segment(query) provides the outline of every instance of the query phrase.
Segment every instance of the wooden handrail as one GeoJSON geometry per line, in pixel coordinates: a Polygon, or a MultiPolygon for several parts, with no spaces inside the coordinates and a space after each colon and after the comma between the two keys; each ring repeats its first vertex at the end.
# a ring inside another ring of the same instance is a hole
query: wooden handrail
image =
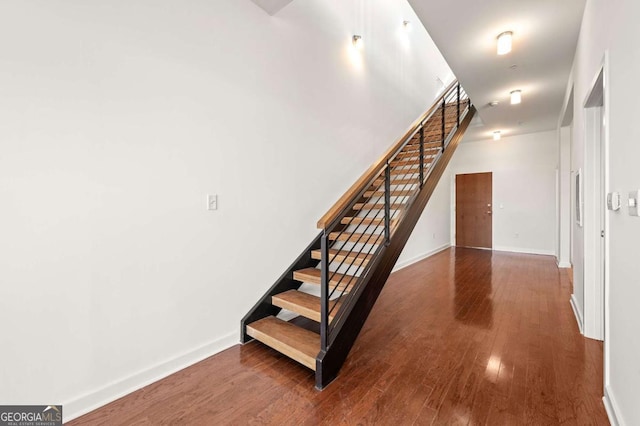
{"type": "Polygon", "coordinates": [[[413,123],[407,132],[372,165],[340,198],[317,223],[318,229],[325,229],[327,225],[331,224],[359,193],[363,191],[364,187],[383,170],[388,160],[390,160],[406,141],[422,124],[433,112],[441,106],[442,100],[457,83],[455,79],[443,92],[428,110],[413,123]]]}

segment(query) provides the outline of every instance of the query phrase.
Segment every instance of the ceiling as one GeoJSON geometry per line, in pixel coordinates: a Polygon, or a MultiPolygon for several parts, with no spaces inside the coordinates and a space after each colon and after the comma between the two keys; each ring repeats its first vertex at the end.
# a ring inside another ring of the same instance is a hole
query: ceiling
{"type": "Polygon", "coordinates": [[[294,0],[252,0],[252,1],[270,15],[274,15],[275,14],[294,0]]]}
{"type": "Polygon", "coordinates": [[[479,115],[465,135],[466,141],[490,138],[494,130],[500,130],[503,136],[508,136],[556,129],[574,56],[586,0],[408,0],[411,5],[477,108],[479,115]],[[496,52],[496,37],[504,31],[513,31],[513,51],[500,57],[496,52]],[[522,104],[510,106],[509,93],[517,89],[522,90],[522,104]],[[492,101],[498,101],[499,105],[493,108],[487,104],[492,101]]]}

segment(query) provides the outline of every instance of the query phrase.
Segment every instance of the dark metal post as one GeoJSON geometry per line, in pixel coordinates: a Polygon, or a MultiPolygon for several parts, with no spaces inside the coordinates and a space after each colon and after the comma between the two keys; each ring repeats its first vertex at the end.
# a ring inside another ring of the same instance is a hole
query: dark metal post
{"type": "Polygon", "coordinates": [[[442,134],[442,150],[444,153],[445,147],[446,136],[445,132],[446,128],[445,125],[446,99],[446,95],[447,94],[443,95],[442,108],[442,128],[441,126],[442,134]]]}
{"type": "Polygon", "coordinates": [[[460,124],[460,85],[458,82],[457,87],[457,125],[459,128],[460,124]]]}
{"type": "Polygon", "coordinates": [[[419,187],[422,188],[424,180],[424,126],[422,126],[420,130],[420,135],[419,158],[419,178],[420,180],[419,187]]]}
{"type": "Polygon", "coordinates": [[[328,238],[329,234],[326,229],[325,229],[321,239],[321,320],[320,324],[321,344],[321,350],[325,352],[328,348],[328,309],[329,303],[328,299],[329,295],[329,242],[328,238]]]}
{"type": "Polygon", "coordinates": [[[385,238],[385,245],[390,245],[390,195],[391,177],[389,164],[387,163],[385,170],[385,202],[384,207],[385,211],[384,216],[385,238]]]}

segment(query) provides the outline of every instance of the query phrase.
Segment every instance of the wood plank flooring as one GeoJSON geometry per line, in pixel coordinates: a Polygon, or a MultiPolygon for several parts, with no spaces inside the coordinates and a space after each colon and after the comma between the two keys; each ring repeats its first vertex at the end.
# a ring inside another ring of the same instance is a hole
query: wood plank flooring
{"type": "Polygon", "coordinates": [[[353,425],[357,424],[402,425],[609,425],[602,403],[602,343],[580,336],[569,304],[570,286],[566,273],[559,272],[552,257],[517,254],[458,248],[446,251],[392,274],[338,378],[322,392],[315,390],[312,372],[278,353],[256,342],[236,346],[73,421],[70,425],[160,425],[164,424],[221,425],[267,424],[280,425],[353,425]]]}

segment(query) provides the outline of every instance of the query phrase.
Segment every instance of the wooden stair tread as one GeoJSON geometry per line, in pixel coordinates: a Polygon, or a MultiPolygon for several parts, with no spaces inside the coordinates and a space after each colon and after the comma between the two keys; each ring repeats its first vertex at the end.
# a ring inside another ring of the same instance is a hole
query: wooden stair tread
{"type": "MultiPolygon", "coordinates": [[[[350,252],[347,250],[329,249],[329,257],[330,261],[339,262],[344,262],[351,264],[356,263],[360,266],[365,266],[369,262],[373,255],[365,253],[350,252]]],[[[321,260],[321,250],[312,250],[311,255],[312,259],[321,260]]]]}
{"type": "MultiPolygon", "coordinates": [[[[416,166],[409,168],[400,169],[396,168],[393,168],[390,173],[392,175],[399,175],[414,174],[419,174],[419,168],[417,164],[416,165],[416,166]]],[[[431,162],[424,164],[424,169],[430,168],[431,162]]]]}
{"type": "Polygon", "coordinates": [[[315,371],[316,367],[316,358],[320,351],[320,336],[313,332],[279,319],[273,316],[270,316],[247,325],[246,330],[248,335],[282,353],[315,371]]]}
{"type": "MultiPolygon", "coordinates": [[[[380,210],[384,209],[384,204],[383,202],[381,203],[356,203],[353,208],[355,210],[371,210],[373,209],[380,210]]],[[[406,204],[402,203],[393,203],[390,205],[390,209],[395,210],[402,208],[406,204]]]]}
{"type": "MultiPolygon", "coordinates": [[[[431,149],[441,149],[442,141],[441,136],[437,139],[429,138],[430,139],[425,139],[424,144],[424,150],[431,149]]],[[[405,151],[412,150],[419,151],[420,141],[409,141],[402,150],[405,151]]]]}
{"type": "MultiPolygon", "coordinates": [[[[442,135],[441,124],[439,122],[436,130],[425,131],[424,138],[424,143],[436,143],[442,140],[442,135]]],[[[455,122],[454,124],[447,124],[445,127],[445,133],[448,135],[455,126],[455,122]]],[[[419,145],[420,138],[419,135],[415,138],[410,140],[409,144],[415,145],[419,145]]]]}
{"type": "Polygon", "coordinates": [[[382,234],[366,233],[353,233],[347,231],[343,232],[331,232],[329,235],[329,239],[332,241],[354,242],[355,243],[368,244],[377,245],[381,243],[384,238],[382,234]]]}
{"type": "MultiPolygon", "coordinates": [[[[338,286],[336,290],[341,291],[349,292],[353,287],[359,277],[343,274],[335,273],[331,273],[330,286],[333,291],[333,286],[338,286]]],[[[293,279],[303,282],[320,285],[321,283],[321,270],[314,268],[307,268],[293,272],[293,279]]]]}
{"type": "MultiPolygon", "coordinates": [[[[419,176],[414,176],[416,177],[406,178],[392,178],[391,183],[391,185],[405,185],[403,184],[417,185],[419,180],[419,176]]],[[[374,185],[380,185],[384,183],[384,178],[374,181],[374,185]]]]}
{"type": "MultiPolygon", "coordinates": [[[[419,150],[414,151],[403,151],[397,154],[395,158],[391,164],[398,162],[405,162],[409,161],[419,163],[419,150]]],[[[425,148],[423,158],[426,160],[430,160],[436,156],[440,149],[433,149],[428,151],[425,148]]]]}
{"type": "Polygon", "coordinates": [[[344,225],[369,225],[380,226],[384,225],[384,218],[379,218],[357,217],[343,217],[340,223],[344,225]]]}
{"type": "MultiPolygon", "coordinates": [[[[442,139],[438,140],[434,140],[430,141],[425,138],[424,143],[424,150],[431,149],[438,149],[442,147],[442,139]]],[[[407,141],[406,145],[402,149],[403,151],[410,148],[416,150],[420,149],[420,137],[411,139],[408,143],[407,141]]]]}
{"type": "MultiPolygon", "coordinates": [[[[390,163],[391,167],[397,167],[406,166],[419,167],[420,162],[418,157],[406,159],[399,160],[395,160],[390,163]]],[[[430,163],[432,161],[431,160],[430,156],[425,156],[424,161],[425,165],[430,163]]]]}
{"type": "MultiPolygon", "coordinates": [[[[390,192],[390,196],[397,197],[411,196],[415,191],[413,190],[391,190],[390,192]]],[[[374,196],[382,196],[386,195],[384,190],[380,190],[376,191],[366,191],[363,196],[368,198],[374,196]]]]}
{"type": "MultiPolygon", "coordinates": [[[[272,304],[318,322],[321,321],[321,298],[307,293],[295,290],[288,290],[288,291],[272,296],[272,304]]],[[[331,321],[339,309],[342,302],[339,300],[330,300],[329,307],[330,312],[329,317],[331,321]]]]}

